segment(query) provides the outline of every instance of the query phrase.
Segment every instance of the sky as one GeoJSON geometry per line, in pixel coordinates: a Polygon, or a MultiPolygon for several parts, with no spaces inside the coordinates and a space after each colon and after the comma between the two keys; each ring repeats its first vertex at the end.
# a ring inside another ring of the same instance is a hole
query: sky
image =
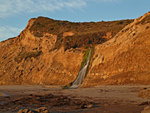
{"type": "Polygon", "coordinates": [[[102,21],[108,21],[126,19],[133,19],[137,18],[150,11],[150,0],[0,0],[0,41],[1,41],[17,36],[26,26],[29,19],[39,17],[37,16],[42,16],[47,17],[58,20],[65,20],[73,22],[86,22],[95,21],[93,22],[102,21]]]}

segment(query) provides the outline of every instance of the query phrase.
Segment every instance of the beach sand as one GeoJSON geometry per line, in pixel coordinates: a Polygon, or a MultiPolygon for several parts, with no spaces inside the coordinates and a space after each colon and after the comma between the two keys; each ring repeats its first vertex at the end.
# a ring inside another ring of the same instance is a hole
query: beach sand
{"type": "Polygon", "coordinates": [[[140,113],[144,108],[144,107],[148,105],[150,100],[149,99],[145,99],[138,97],[138,93],[142,90],[150,87],[150,86],[142,85],[125,85],[119,86],[111,85],[103,86],[99,86],[91,88],[66,89],[62,89],[61,86],[51,86],[49,85],[45,86],[43,85],[39,86],[25,85],[27,86],[16,85],[13,85],[9,86],[0,86],[0,91],[2,96],[3,93],[9,94],[5,97],[1,96],[0,98],[0,102],[1,102],[5,103],[0,105],[0,113],[17,113],[18,110],[22,108],[34,109],[42,106],[46,106],[48,110],[52,113],[105,113],[140,113]],[[85,107],[82,105],[91,106],[89,107],[85,107]],[[33,100],[29,103],[30,98],[31,99],[33,100]]]}

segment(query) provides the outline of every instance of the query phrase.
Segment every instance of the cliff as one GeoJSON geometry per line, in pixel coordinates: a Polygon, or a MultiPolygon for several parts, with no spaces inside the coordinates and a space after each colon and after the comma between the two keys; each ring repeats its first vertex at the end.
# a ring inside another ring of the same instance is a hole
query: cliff
{"type": "Polygon", "coordinates": [[[84,87],[97,85],[104,84],[128,84],[132,83],[149,84],[150,74],[150,59],[149,55],[150,51],[150,31],[149,12],[143,16],[137,19],[133,20],[126,20],[107,22],[74,23],[66,21],[60,21],[47,18],[41,17],[30,19],[27,26],[17,37],[1,42],[0,43],[0,84],[42,84],[65,85],[73,81],[76,77],[80,68],[82,60],[86,51],[88,47],[95,46],[92,62],[87,76],[83,83],[84,87]]]}

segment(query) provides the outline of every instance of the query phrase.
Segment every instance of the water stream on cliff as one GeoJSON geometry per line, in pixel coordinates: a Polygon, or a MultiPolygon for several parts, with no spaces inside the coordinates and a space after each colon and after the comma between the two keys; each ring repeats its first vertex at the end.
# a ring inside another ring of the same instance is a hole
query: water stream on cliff
{"type": "Polygon", "coordinates": [[[86,62],[82,68],[80,70],[76,79],[75,79],[70,87],[70,89],[74,89],[79,87],[80,86],[88,71],[89,65],[90,65],[90,61],[92,50],[93,49],[90,49],[88,57],[86,62]]]}

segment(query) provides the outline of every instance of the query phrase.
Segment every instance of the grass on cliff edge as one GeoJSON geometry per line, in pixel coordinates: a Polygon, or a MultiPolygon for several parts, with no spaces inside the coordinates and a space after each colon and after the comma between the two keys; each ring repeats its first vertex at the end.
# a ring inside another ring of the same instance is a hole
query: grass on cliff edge
{"type": "Polygon", "coordinates": [[[81,68],[79,69],[82,69],[85,64],[87,60],[89,55],[90,49],[86,51],[82,62],[81,64],[81,68]]]}

